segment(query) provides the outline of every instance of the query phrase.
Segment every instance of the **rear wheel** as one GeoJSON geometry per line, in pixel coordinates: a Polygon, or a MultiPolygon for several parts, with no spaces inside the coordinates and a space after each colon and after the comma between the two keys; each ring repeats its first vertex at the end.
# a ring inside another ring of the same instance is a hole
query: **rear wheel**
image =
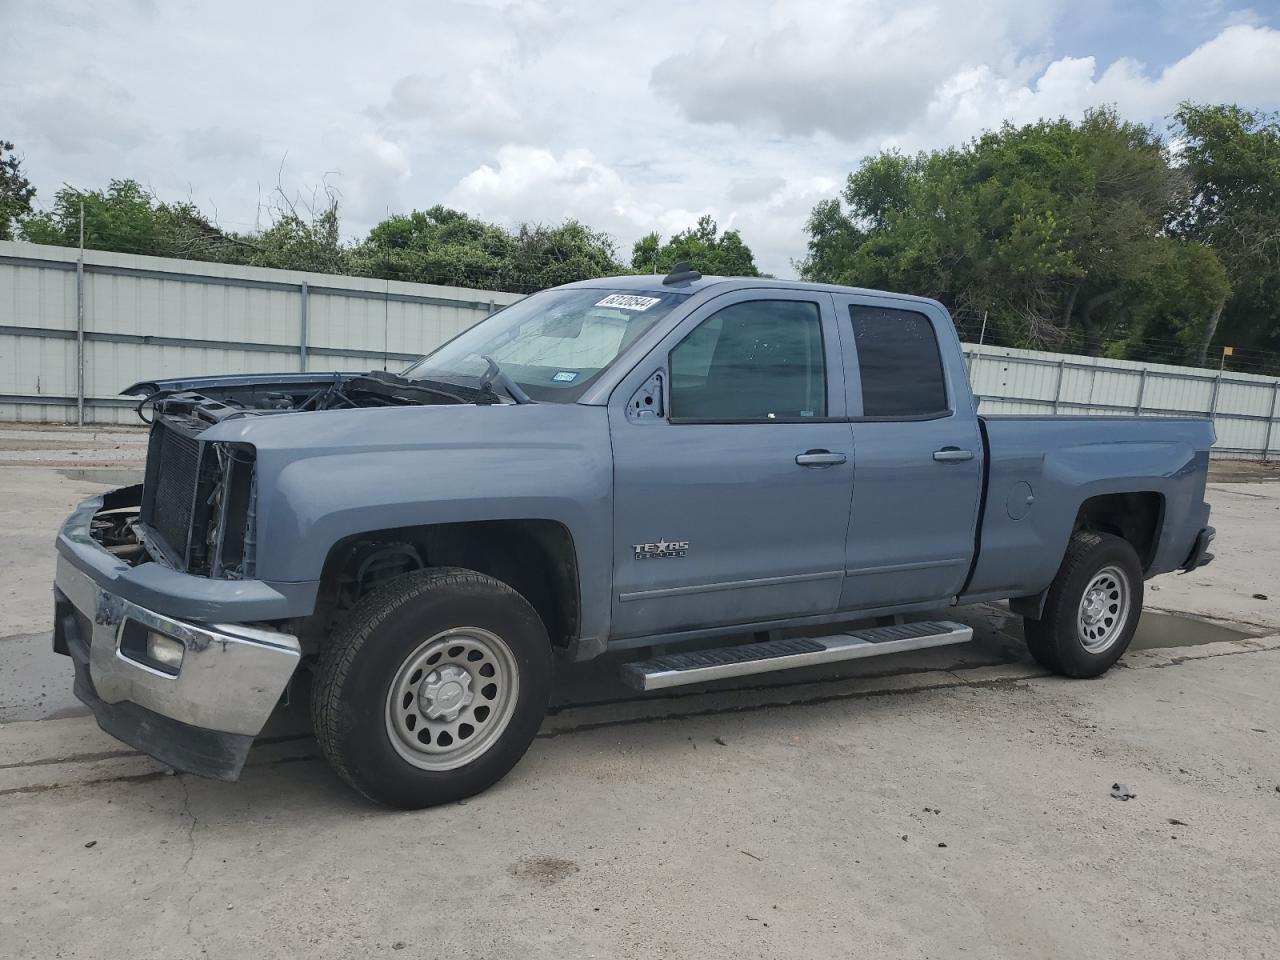
{"type": "Polygon", "coordinates": [[[1024,621],[1024,630],[1030,652],[1039,663],[1056,673],[1075,678],[1099,677],[1121,657],[1132,640],[1143,605],[1143,580],[1140,562],[1131,544],[1115,535],[1078,530],[1072,537],[1057,575],[1051,585],[1041,619],[1024,621]]]}
{"type": "Polygon", "coordinates": [[[401,808],[425,807],[474,795],[502,778],[525,753],[545,714],[552,673],[551,649],[546,632],[534,609],[512,588],[488,576],[458,568],[436,568],[397,578],[361,601],[335,634],[322,656],[312,702],[313,722],[322,750],[340,776],[369,798],[401,808]]]}

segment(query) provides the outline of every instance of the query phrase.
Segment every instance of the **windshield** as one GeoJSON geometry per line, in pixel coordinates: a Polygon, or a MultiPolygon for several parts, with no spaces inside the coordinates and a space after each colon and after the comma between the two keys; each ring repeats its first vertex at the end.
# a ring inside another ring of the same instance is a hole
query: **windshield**
{"type": "Polygon", "coordinates": [[[404,374],[406,378],[478,384],[488,365],[483,356],[492,357],[506,374],[536,400],[572,402],[637,338],[682,302],[689,294],[639,292],[598,288],[548,290],[534,294],[493,314],[413,365],[404,374]]]}

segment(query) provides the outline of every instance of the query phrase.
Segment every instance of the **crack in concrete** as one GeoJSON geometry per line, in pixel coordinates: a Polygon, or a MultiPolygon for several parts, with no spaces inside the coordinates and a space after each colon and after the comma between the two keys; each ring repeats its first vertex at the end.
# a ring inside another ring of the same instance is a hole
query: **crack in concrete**
{"type": "MultiPolygon", "coordinates": [[[[188,845],[188,854],[182,868],[182,876],[190,881],[190,868],[196,852],[195,832],[199,822],[191,808],[191,794],[185,776],[177,775],[183,790],[184,798],[182,813],[191,820],[187,835],[188,845]]],[[[199,888],[194,886],[184,904],[187,917],[185,933],[199,948],[202,956],[208,956],[208,950],[202,939],[195,936],[192,929],[194,917],[192,910],[192,905],[199,888]]]]}
{"type": "MultiPolygon", "coordinates": [[[[0,797],[14,795],[42,793],[57,790],[106,784],[127,783],[143,783],[173,776],[168,770],[132,775],[128,775],[53,784],[42,784],[4,789],[0,790],[0,797]]],[[[257,767],[271,767],[288,763],[320,760],[319,755],[303,755],[305,756],[286,757],[253,765],[257,767]]]]}
{"type": "Polygon", "coordinates": [[[1135,664],[1127,665],[1137,669],[1159,669],[1218,658],[1251,654],[1280,652],[1280,648],[1254,647],[1256,648],[1230,651],[1192,656],[1173,656],[1166,662],[1148,663],[1139,665],[1135,664]]]}
{"type": "MultiPolygon", "coordinates": [[[[81,762],[94,762],[102,760],[129,757],[146,757],[144,753],[130,748],[126,749],[78,754],[70,754],[60,757],[45,758],[7,763],[0,763],[0,771],[39,766],[81,762]]],[[[311,734],[290,734],[268,737],[257,737],[254,742],[255,747],[312,739],[311,734]]],[[[153,774],[115,778],[121,780],[140,779],[144,777],[156,775],[169,775],[163,771],[153,774]]],[[[19,721],[23,722],[45,722],[43,721],[19,721]]],[[[1,796],[5,791],[0,791],[1,796]]]]}
{"type": "Polygon", "coordinates": [[[45,758],[7,763],[0,763],[0,770],[16,769],[56,764],[76,762],[95,762],[103,760],[144,755],[135,750],[128,749],[69,755],[63,757],[45,758]]]}

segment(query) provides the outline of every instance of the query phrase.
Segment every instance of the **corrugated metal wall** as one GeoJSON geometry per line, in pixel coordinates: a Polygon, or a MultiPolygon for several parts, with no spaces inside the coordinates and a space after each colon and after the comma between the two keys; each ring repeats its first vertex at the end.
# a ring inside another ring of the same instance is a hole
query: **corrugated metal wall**
{"type": "Polygon", "coordinates": [[[1280,453],[1280,378],[1159,364],[1095,358],[965,344],[971,382],[984,414],[1210,416],[1215,420],[1218,439],[1214,454],[1225,456],[1271,458],[1280,453]]]}
{"type": "MultiPolygon", "coordinates": [[[[131,405],[117,394],[132,382],[150,378],[232,372],[398,368],[486,316],[492,309],[520,298],[514,294],[86,251],[84,279],[84,413],[86,422],[134,422],[131,405]]],[[[1217,424],[1219,455],[1260,457],[1280,454],[1280,378],[966,344],[971,377],[983,413],[1211,415],[1217,424]]],[[[0,241],[0,420],[74,422],[77,414],[77,250],[0,241]]]]}
{"type": "MultiPolygon", "coordinates": [[[[131,404],[117,395],[131,383],[150,378],[232,372],[397,369],[520,296],[507,293],[86,251],[83,282],[85,422],[135,422],[131,404]]],[[[76,422],[79,365],[77,359],[77,250],[0,240],[0,420],[76,422]]]]}

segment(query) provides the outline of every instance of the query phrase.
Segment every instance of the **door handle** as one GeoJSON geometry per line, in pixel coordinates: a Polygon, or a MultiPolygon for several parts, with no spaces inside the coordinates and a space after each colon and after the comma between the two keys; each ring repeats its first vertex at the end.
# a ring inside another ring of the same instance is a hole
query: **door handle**
{"type": "Polygon", "coordinates": [[[975,457],[973,451],[961,449],[957,447],[949,446],[933,452],[933,460],[940,462],[960,462],[972,460],[975,457]]]}
{"type": "Polygon", "coordinates": [[[821,467],[842,464],[848,460],[845,453],[832,452],[822,449],[812,449],[796,456],[795,461],[797,465],[812,467],[821,467]]]}

